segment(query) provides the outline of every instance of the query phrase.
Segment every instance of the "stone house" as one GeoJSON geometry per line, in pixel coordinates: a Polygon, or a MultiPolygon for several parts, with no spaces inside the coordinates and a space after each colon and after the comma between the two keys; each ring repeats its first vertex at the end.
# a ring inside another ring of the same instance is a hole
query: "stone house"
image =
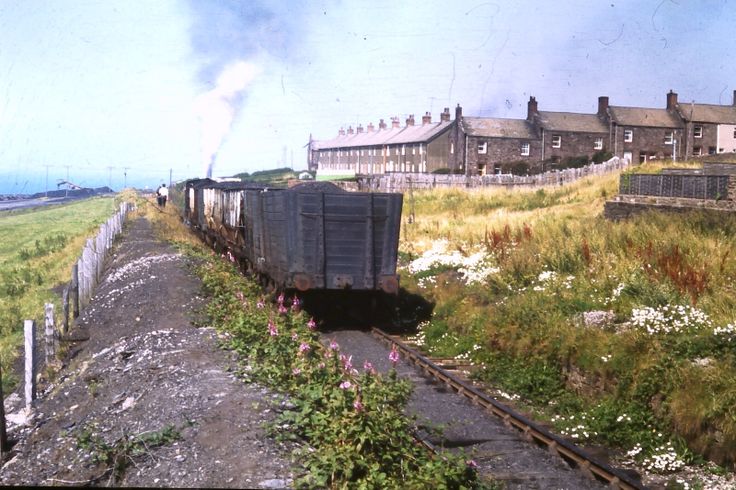
{"type": "Polygon", "coordinates": [[[542,160],[542,141],[536,129],[531,122],[527,120],[495,118],[463,117],[462,126],[466,139],[466,155],[468,172],[472,175],[482,175],[498,173],[510,173],[512,164],[522,162],[530,166],[542,160]]]}
{"type": "Polygon", "coordinates": [[[677,103],[677,94],[674,94],[676,110],[684,124],[684,155],[689,158],[720,153],[736,153],[736,90],[734,90],[732,105],[718,105],[689,103],[683,104],[677,103]]]}

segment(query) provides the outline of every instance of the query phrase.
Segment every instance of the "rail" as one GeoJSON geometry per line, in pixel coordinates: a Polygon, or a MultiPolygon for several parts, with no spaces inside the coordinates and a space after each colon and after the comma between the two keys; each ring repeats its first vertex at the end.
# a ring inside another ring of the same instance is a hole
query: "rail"
{"type": "Polygon", "coordinates": [[[500,418],[509,425],[521,431],[530,439],[546,447],[550,451],[571,462],[591,477],[603,480],[613,488],[627,489],[645,489],[640,483],[633,480],[627,475],[590,456],[582,449],[570,443],[533,422],[449,373],[420,353],[399,340],[374,326],[372,330],[373,335],[384,342],[396,347],[404,354],[405,358],[419,367],[426,373],[441,381],[450,388],[469,399],[474,403],[481,406],[494,415],[500,418]]]}

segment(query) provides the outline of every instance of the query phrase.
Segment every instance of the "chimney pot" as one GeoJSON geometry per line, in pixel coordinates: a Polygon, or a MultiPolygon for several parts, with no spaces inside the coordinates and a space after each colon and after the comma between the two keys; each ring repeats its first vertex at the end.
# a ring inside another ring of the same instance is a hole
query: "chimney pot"
{"type": "Polygon", "coordinates": [[[374,126],[371,121],[371,123],[368,124],[367,128],[367,132],[369,132],[369,133],[374,131],[374,126]]]}
{"type": "Polygon", "coordinates": [[[356,133],[359,134],[363,133],[364,129],[363,129],[362,125],[358,125],[356,129],[356,133]]]}
{"type": "Polygon", "coordinates": [[[347,129],[347,133],[348,135],[352,135],[354,134],[354,130],[353,130],[352,126],[349,126],[348,131],[347,129]]]}
{"type": "Polygon", "coordinates": [[[456,121],[460,121],[462,118],[462,109],[459,103],[458,103],[456,107],[455,114],[455,119],[456,121]]]}
{"type": "Polygon", "coordinates": [[[384,119],[380,119],[379,124],[379,130],[386,129],[387,127],[386,123],[385,123],[384,119]]]}
{"type": "Polygon", "coordinates": [[[600,96],[598,99],[598,116],[604,116],[607,114],[607,110],[609,105],[609,97],[607,96],[600,96]]]}
{"type": "Polygon", "coordinates": [[[450,119],[450,114],[449,109],[447,106],[443,111],[440,116],[440,121],[443,122],[448,122],[450,119]]]}
{"type": "Polygon", "coordinates": [[[414,116],[412,113],[406,120],[406,126],[414,126],[415,122],[414,116]]]}
{"type": "Polygon", "coordinates": [[[396,128],[400,127],[400,122],[398,117],[392,117],[392,128],[396,128]]]}
{"type": "Polygon", "coordinates": [[[426,112],[424,116],[422,118],[422,123],[423,125],[432,123],[431,122],[431,116],[430,112],[426,112]]]}
{"type": "Polygon", "coordinates": [[[345,131],[344,128],[341,127],[338,132],[339,136],[343,136],[345,135],[345,131]]]}
{"type": "Polygon", "coordinates": [[[530,98],[528,102],[528,110],[527,119],[528,121],[532,121],[534,117],[534,116],[538,114],[538,104],[535,97],[534,96],[530,96],[530,98]]]}
{"type": "Polygon", "coordinates": [[[677,101],[678,96],[677,93],[673,92],[673,90],[669,90],[671,91],[667,94],[667,107],[666,105],[667,110],[674,110],[678,102],[677,101]]]}
{"type": "Polygon", "coordinates": [[[733,106],[736,106],[736,90],[734,90],[733,93],[733,106]]]}

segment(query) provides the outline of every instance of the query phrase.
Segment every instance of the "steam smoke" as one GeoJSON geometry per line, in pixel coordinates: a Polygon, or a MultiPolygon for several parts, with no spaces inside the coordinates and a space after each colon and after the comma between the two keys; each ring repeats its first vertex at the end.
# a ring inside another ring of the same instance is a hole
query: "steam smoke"
{"type": "Polygon", "coordinates": [[[195,111],[201,121],[202,141],[202,163],[204,176],[211,177],[216,155],[225,137],[229,131],[237,108],[236,103],[237,96],[259,73],[258,67],[250,63],[240,61],[226,67],[218,78],[215,88],[199,96],[195,102],[195,111]]]}

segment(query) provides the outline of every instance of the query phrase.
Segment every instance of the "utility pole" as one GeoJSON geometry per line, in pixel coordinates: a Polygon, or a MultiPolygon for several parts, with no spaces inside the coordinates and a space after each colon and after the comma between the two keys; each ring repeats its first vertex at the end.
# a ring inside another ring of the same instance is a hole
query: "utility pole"
{"type": "Polygon", "coordinates": [[[107,166],[106,168],[108,169],[108,188],[112,189],[111,188],[111,175],[112,169],[115,167],[111,166],[107,166]]]}
{"type": "Polygon", "coordinates": [[[71,166],[69,165],[65,165],[67,171],[66,174],[66,183],[67,181],[65,192],[65,197],[68,197],[69,183],[69,170],[71,166]]]}
{"type": "Polygon", "coordinates": [[[45,193],[45,197],[48,198],[48,180],[49,168],[52,166],[47,164],[43,166],[46,168],[46,174],[45,193]]]}
{"type": "Polygon", "coordinates": [[[170,168],[169,177],[169,189],[171,189],[172,185],[172,175],[173,169],[170,168]]]}
{"type": "Polygon", "coordinates": [[[124,188],[127,188],[127,170],[131,168],[132,167],[123,167],[124,175],[124,188]]]}

